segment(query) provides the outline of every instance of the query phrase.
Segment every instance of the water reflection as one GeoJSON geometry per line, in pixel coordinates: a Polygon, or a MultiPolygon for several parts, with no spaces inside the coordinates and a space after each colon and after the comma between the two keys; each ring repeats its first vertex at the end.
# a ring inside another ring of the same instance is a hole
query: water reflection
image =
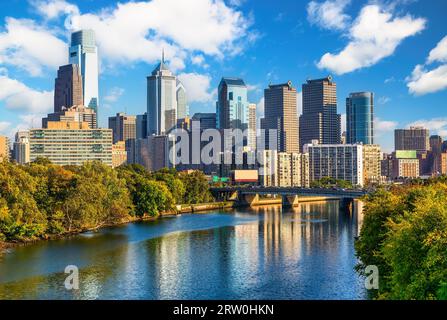
{"type": "Polygon", "coordinates": [[[360,299],[365,297],[362,281],[355,272],[354,238],[358,233],[359,215],[339,211],[338,201],[300,204],[297,208],[283,209],[280,205],[201,215],[188,215],[107,229],[96,233],[53,242],[46,242],[13,250],[0,261],[0,298],[53,299],[292,299],[360,299]],[[80,269],[80,291],[66,291],[63,285],[66,274],[62,273],[67,264],[77,265],[80,269]]]}

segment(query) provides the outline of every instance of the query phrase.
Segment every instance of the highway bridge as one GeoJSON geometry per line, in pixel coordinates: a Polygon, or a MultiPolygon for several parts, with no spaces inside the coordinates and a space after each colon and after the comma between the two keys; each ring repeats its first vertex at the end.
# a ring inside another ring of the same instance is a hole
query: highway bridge
{"type": "Polygon", "coordinates": [[[289,187],[252,187],[232,186],[230,187],[221,187],[211,188],[211,192],[216,199],[220,201],[233,201],[240,205],[245,205],[254,206],[263,204],[262,197],[271,196],[280,197],[283,206],[297,206],[301,202],[328,200],[338,200],[340,203],[340,207],[344,209],[352,210],[353,201],[366,195],[368,193],[363,190],[337,189],[311,188],[289,187]]]}

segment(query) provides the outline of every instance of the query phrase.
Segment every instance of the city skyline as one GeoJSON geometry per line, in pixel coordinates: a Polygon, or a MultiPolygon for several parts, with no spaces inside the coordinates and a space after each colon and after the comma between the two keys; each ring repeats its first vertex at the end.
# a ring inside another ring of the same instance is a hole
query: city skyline
{"type": "Polygon", "coordinates": [[[423,124],[433,134],[447,137],[447,120],[443,113],[443,104],[447,96],[446,54],[442,49],[447,46],[440,13],[445,5],[438,1],[429,7],[416,0],[405,5],[397,1],[389,1],[373,5],[366,2],[335,1],[302,1],[298,3],[284,2],[291,10],[256,5],[250,1],[227,1],[219,6],[214,1],[200,0],[200,5],[215,9],[224,18],[222,22],[202,11],[196,13],[204,17],[204,25],[223,27],[224,34],[214,32],[214,36],[205,37],[214,29],[204,30],[199,40],[192,39],[184,32],[188,30],[189,10],[182,13],[185,30],[161,31],[165,26],[139,22],[157,9],[167,17],[158,1],[134,3],[125,2],[118,7],[104,2],[85,3],[70,1],[39,1],[0,5],[2,10],[0,34],[0,80],[2,88],[6,88],[0,95],[0,133],[12,138],[17,130],[40,127],[40,118],[52,110],[54,80],[58,67],[68,63],[66,54],[70,40],[70,32],[92,27],[97,34],[97,42],[100,55],[100,127],[107,128],[107,118],[119,112],[138,115],[145,113],[146,97],[145,78],[159,61],[161,49],[165,47],[168,64],[186,87],[191,116],[197,112],[214,112],[217,87],[221,77],[241,77],[248,87],[248,101],[257,104],[258,118],[262,117],[263,91],[270,83],[277,84],[290,80],[298,90],[298,106],[300,110],[301,86],[308,78],[317,79],[332,74],[337,85],[337,110],[342,116],[343,132],[345,125],[345,100],[351,92],[370,91],[375,93],[376,141],[386,153],[392,150],[394,129],[423,124]],[[377,24],[391,32],[401,23],[406,29],[405,35],[397,32],[389,39],[374,38],[374,56],[363,55],[363,61],[352,61],[349,50],[358,50],[370,30],[361,30],[362,22],[368,17],[376,17],[377,24]],[[132,29],[112,36],[105,29],[124,17],[117,15],[125,9],[134,10],[138,4],[142,13],[135,18],[135,29],[142,28],[161,34],[161,40],[157,43],[152,34],[144,38],[127,37],[132,29]],[[337,3],[335,19],[328,24],[328,3],[337,3]],[[302,43],[311,36],[322,40],[310,43],[303,49],[302,43]],[[118,36],[123,43],[119,49],[112,44],[113,36],[118,36]],[[427,88],[422,82],[433,76],[434,71],[436,77],[427,88]],[[103,17],[97,13],[105,7],[111,11],[103,17]],[[48,44],[37,48],[39,40],[48,44]],[[135,47],[126,47],[132,40],[135,47]],[[415,46],[421,48],[416,52],[411,49],[415,46]]]}

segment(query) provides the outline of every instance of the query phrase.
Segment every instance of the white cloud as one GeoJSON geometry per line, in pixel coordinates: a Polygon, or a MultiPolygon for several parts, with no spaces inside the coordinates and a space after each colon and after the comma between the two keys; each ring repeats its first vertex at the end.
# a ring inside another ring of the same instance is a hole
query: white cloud
{"type": "Polygon", "coordinates": [[[447,89],[447,65],[442,65],[435,69],[429,71],[425,69],[423,65],[417,65],[413,71],[411,76],[407,78],[408,83],[407,83],[410,93],[417,95],[422,95],[436,92],[442,90],[447,89]]]}
{"type": "Polygon", "coordinates": [[[445,36],[430,53],[428,59],[428,63],[432,63],[436,61],[441,62],[446,62],[447,64],[447,36],[445,36]]]}
{"type": "Polygon", "coordinates": [[[154,63],[159,60],[162,48],[165,49],[166,57],[172,69],[179,70],[185,67],[184,61],[190,55],[198,56],[199,51],[204,54],[221,58],[239,53],[244,48],[244,43],[249,42],[253,39],[253,32],[249,32],[252,21],[236,8],[228,6],[221,0],[159,0],[119,3],[115,6],[103,9],[96,14],[92,13],[81,13],[77,7],[66,1],[58,0],[35,1],[36,10],[48,18],[54,18],[58,15],[67,15],[66,26],[72,31],[84,28],[89,28],[95,30],[101,57],[106,61],[106,67],[117,63],[125,63],[142,61],[150,63],[154,63]]]}
{"type": "Polygon", "coordinates": [[[383,120],[379,118],[376,118],[374,122],[374,126],[375,134],[378,136],[380,136],[385,133],[390,132],[397,128],[398,124],[398,122],[392,121],[383,120]]]}
{"type": "Polygon", "coordinates": [[[42,75],[42,67],[48,67],[55,69],[59,66],[67,63],[67,45],[61,40],[54,36],[50,30],[36,24],[34,21],[25,19],[16,19],[8,17],[6,20],[5,31],[0,33],[0,64],[6,64],[15,66],[27,72],[32,76],[37,76],[42,75]]]}
{"type": "Polygon", "coordinates": [[[77,6],[69,3],[63,0],[32,0],[31,3],[33,7],[37,9],[37,12],[45,18],[51,20],[49,19],[54,19],[58,17],[62,14],[68,15],[69,14],[79,14],[79,10],[77,6]]]}
{"type": "Polygon", "coordinates": [[[188,102],[209,102],[213,100],[215,94],[211,88],[211,78],[209,75],[205,75],[196,73],[183,73],[178,75],[179,80],[182,82],[187,92],[188,102]]]}
{"type": "Polygon", "coordinates": [[[312,1],[308,4],[307,9],[308,19],[311,24],[316,24],[322,28],[330,30],[335,30],[333,29],[341,30],[345,29],[349,25],[350,17],[346,14],[344,12],[345,7],[350,4],[351,0],[327,0],[323,2],[312,1]]]}
{"type": "Polygon", "coordinates": [[[105,101],[111,103],[115,102],[124,94],[125,90],[122,88],[117,87],[113,87],[104,98],[105,101]]]}
{"type": "Polygon", "coordinates": [[[0,132],[3,133],[10,127],[11,123],[6,121],[0,121],[0,132]]]}
{"type": "Polygon", "coordinates": [[[428,94],[447,89],[447,36],[444,37],[430,53],[426,65],[416,65],[411,75],[406,78],[408,88],[410,93],[417,96],[428,94]],[[433,69],[429,70],[427,66],[436,62],[446,63],[433,69]]]}
{"type": "Polygon", "coordinates": [[[418,120],[408,124],[407,128],[416,126],[417,127],[423,127],[430,130],[431,134],[437,134],[445,138],[447,137],[447,118],[443,117],[445,118],[437,118],[429,119],[425,120],[425,119],[418,120]]]}
{"type": "Polygon", "coordinates": [[[378,5],[366,5],[361,11],[349,31],[350,42],[342,51],[337,54],[326,53],[321,59],[318,64],[319,69],[328,69],[339,75],[351,72],[362,68],[369,67],[375,64],[394,53],[397,47],[403,40],[420,32],[425,28],[426,20],[422,18],[414,18],[409,15],[402,17],[393,16],[391,12],[385,11],[378,5]]]}
{"type": "Polygon", "coordinates": [[[52,109],[53,105],[54,93],[47,91],[38,91],[30,88],[18,80],[12,79],[6,76],[0,76],[0,101],[4,101],[6,109],[23,110],[36,113],[44,113],[52,109]]]}
{"type": "Polygon", "coordinates": [[[382,96],[377,99],[377,104],[380,105],[384,105],[391,101],[391,98],[390,97],[382,96]]]}

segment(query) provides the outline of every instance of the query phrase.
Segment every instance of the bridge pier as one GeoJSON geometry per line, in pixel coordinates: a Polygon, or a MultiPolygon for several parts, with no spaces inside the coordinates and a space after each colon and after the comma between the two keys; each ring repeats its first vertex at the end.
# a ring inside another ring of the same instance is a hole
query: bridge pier
{"type": "Polygon", "coordinates": [[[299,205],[299,199],[298,195],[283,195],[282,198],[282,206],[285,207],[294,207],[299,205]]]}
{"type": "Polygon", "coordinates": [[[352,198],[341,198],[339,202],[339,206],[340,210],[346,211],[347,213],[352,214],[354,210],[354,199],[352,198]]]}
{"type": "Polygon", "coordinates": [[[240,197],[239,202],[240,204],[245,205],[251,206],[255,206],[259,204],[259,194],[245,194],[240,197]]]}

